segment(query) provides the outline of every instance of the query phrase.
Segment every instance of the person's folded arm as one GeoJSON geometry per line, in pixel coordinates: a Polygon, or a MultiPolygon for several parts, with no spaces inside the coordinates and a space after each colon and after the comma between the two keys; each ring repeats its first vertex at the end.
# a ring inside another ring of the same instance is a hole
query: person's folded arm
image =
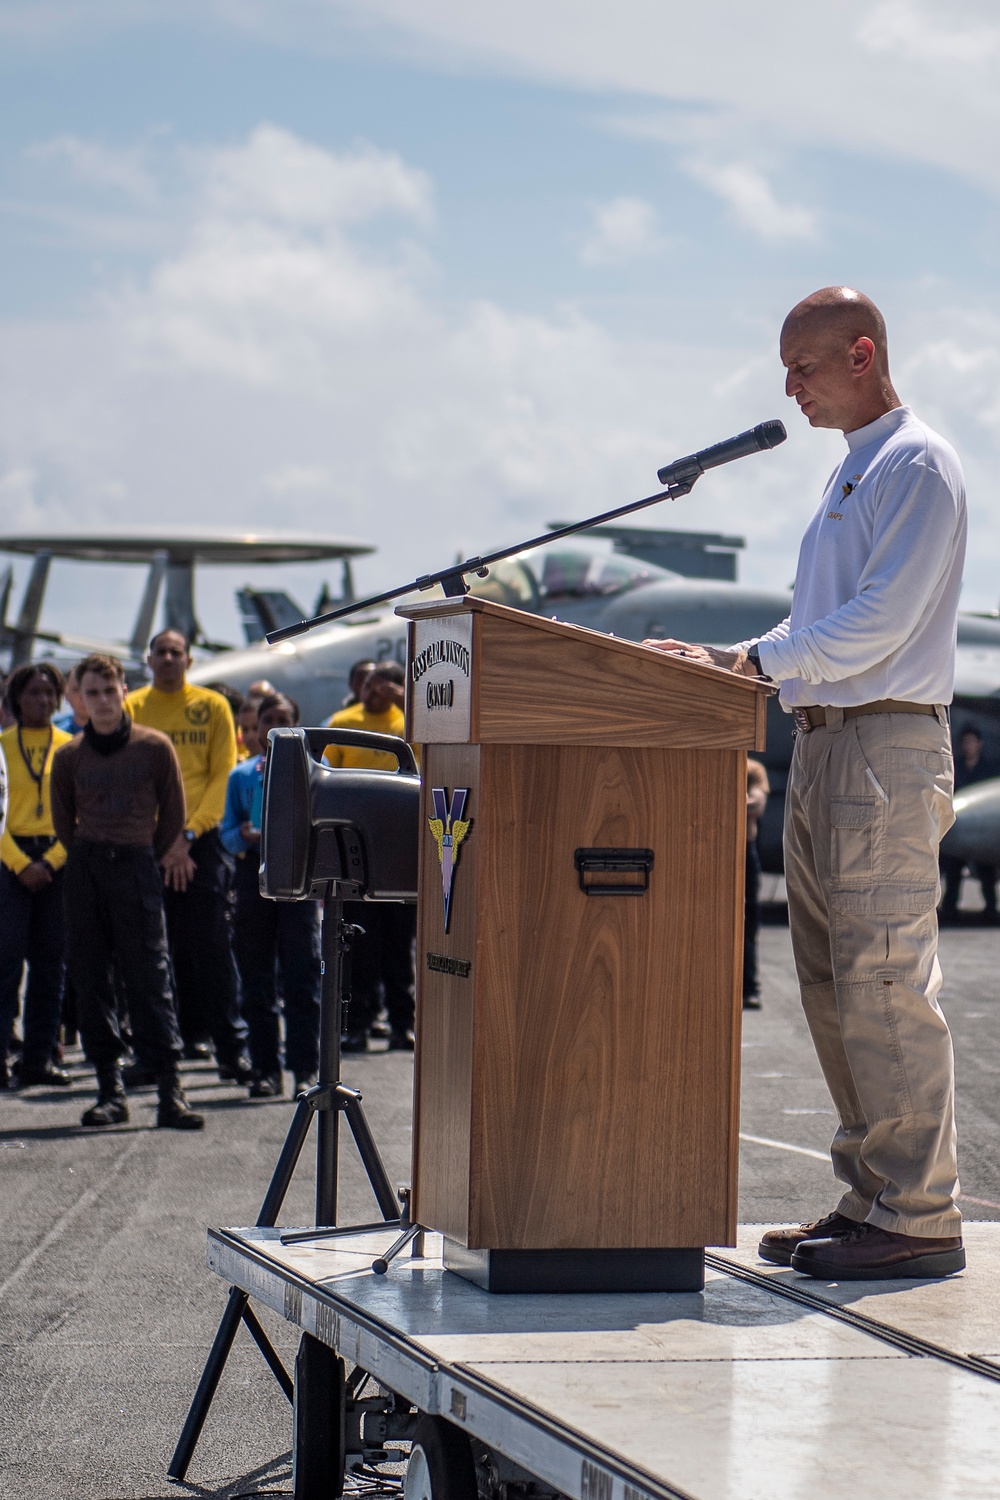
{"type": "Polygon", "coordinates": [[[63,851],[67,850],[75,837],[76,823],[75,788],[70,759],[58,750],[53,758],[50,776],[50,808],[56,836],[63,851]]]}
{"type": "Polygon", "coordinates": [[[15,874],[20,874],[32,862],[19,846],[9,831],[5,830],[0,839],[0,862],[15,874]]]}
{"type": "Polygon", "coordinates": [[[228,778],[237,761],[235,731],[229,707],[223,703],[222,707],[213,710],[209,731],[209,778],[197,807],[189,809],[186,826],[198,837],[219,824],[224,812],[228,778]]]}
{"type": "Polygon", "coordinates": [[[183,781],[179,762],[173,746],[168,742],[162,748],[156,775],[158,814],[154,842],[154,850],[157,858],[161,859],[172,847],[184,830],[186,809],[183,781]]]}
{"type": "Polygon", "coordinates": [[[225,809],[220,827],[220,838],[225,849],[231,854],[238,855],[246,852],[249,847],[243,837],[241,830],[242,824],[249,819],[250,806],[245,796],[247,778],[237,773],[232,773],[227,784],[225,809]]]}
{"type": "Polygon", "coordinates": [[[63,867],[67,858],[67,848],[58,840],[47,850],[43,857],[45,862],[50,868],[54,872],[63,867]]]}

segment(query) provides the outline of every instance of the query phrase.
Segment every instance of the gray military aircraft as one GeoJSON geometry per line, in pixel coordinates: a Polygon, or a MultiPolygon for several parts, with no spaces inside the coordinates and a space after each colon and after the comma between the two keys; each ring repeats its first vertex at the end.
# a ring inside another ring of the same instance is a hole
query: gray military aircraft
{"type": "MultiPolygon", "coordinates": [[[[473,594],[533,613],[543,613],[604,632],[634,639],[682,628],[698,632],[697,639],[737,639],[768,627],[787,613],[790,595],[782,591],[755,590],[713,580],[685,578],[598,539],[575,539],[511,557],[491,566],[488,577],[470,580],[473,594]]],[[[297,699],[305,719],[314,722],[334,711],[346,692],[349,669],[354,660],[405,660],[406,642],[405,624],[389,605],[314,630],[291,641],[222,654],[194,669],[196,680],[223,679],[241,689],[262,676],[297,699]]]]}
{"type": "MultiPolygon", "coordinates": [[[[162,598],[162,623],[183,631],[189,640],[208,652],[230,649],[208,639],[197,617],[194,588],[196,565],[270,565],[340,559],[344,568],[340,604],[354,598],[349,559],[374,552],[373,545],[347,538],[236,531],[161,528],[126,532],[0,535],[0,552],[33,558],[16,621],[7,622],[14,572],[9,564],[0,577],[0,651],[8,670],[30,659],[39,644],[47,657],[67,667],[92,650],[120,656],[130,680],[144,680],[146,650],[162,598]],[[129,639],[108,641],[42,629],[41,618],[52,560],[147,565],[148,572],[142,597],[129,639]]],[[[292,618],[301,618],[299,607],[282,592],[247,587],[237,593],[247,640],[262,640],[265,633],[292,618]]],[[[316,607],[321,610],[333,602],[325,588],[316,607]]]]}
{"type": "MultiPolygon", "coordinates": [[[[764,632],[789,613],[793,595],[785,589],[748,588],[731,580],[685,577],[648,559],[676,543],[677,532],[644,531],[639,528],[610,528],[611,534],[595,533],[555,543],[492,564],[488,576],[471,578],[472,593],[631,640],[675,638],[723,646],[764,632]]],[[[391,606],[322,626],[293,640],[226,652],[192,670],[194,681],[226,681],[241,689],[263,677],[296,699],[306,722],[322,723],[345,699],[352,662],[361,660],[406,662],[406,630],[391,606]]],[[[954,713],[958,732],[970,722],[981,729],[989,750],[1000,755],[1000,620],[963,614],[958,629],[958,674],[954,713]]],[[[773,792],[760,831],[760,853],[765,871],[781,872],[781,822],[792,751],[792,721],[773,698],[768,706],[768,748],[764,757],[773,792]]],[[[724,541],[735,547],[740,538],[705,538],[705,543],[724,541]]],[[[997,807],[997,843],[1000,847],[1000,801],[997,807]]]]}
{"type": "MultiPolygon", "coordinates": [[[[300,606],[281,591],[243,588],[238,595],[248,645],[233,651],[208,642],[196,616],[193,571],[199,563],[282,563],[340,558],[345,569],[340,602],[353,598],[350,559],[375,549],[352,539],[228,532],[136,532],[128,534],[0,537],[0,550],[34,557],[16,623],[6,624],[11,585],[10,569],[0,577],[0,643],[10,666],[28,658],[36,642],[67,665],[89,650],[111,650],[124,658],[131,679],[145,681],[144,654],[162,596],[162,619],[213,652],[191,670],[194,682],[225,681],[242,691],[262,677],[298,700],[305,722],[321,723],[340,706],[347,692],[349,668],[357,660],[405,660],[405,628],[391,606],[361,613],[272,647],[262,644],[263,633],[302,617],[300,606]],[[134,627],[127,641],[107,642],[46,632],[39,625],[49,567],[53,558],[144,563],[149,571],[134,627]]],[[[493,564],[487,577],[471,579],[474,592],[502,603],[632,639],[668,636],[722,646],[765,632],[790,611],[789,591],[748,588],[735,582],[735,553],[741,538],[623,526],[606,526],[493,564]]],[[[958,668],[953,718],[956,735],[971,724],[983,733],[987,755],[1000,763],[1000,619],[964,614],[959,621],[958,668]]],[[[769,703],[767,765],[773,791],[759,837],[765,870],[780,872],[783,799],[792,747],[791,723],[774,699],[769,703]]],[[[1000,863],[1000,781],[977,786],[975,833],[962,801],[948,848],[961,854],[965,826],[977,851],[992,839],[1000,863]]],[[[326,594],[315,606],[317,614],[333,602],[326,594]]]]}
{"type": "MultiPolygon", "coordinates": [[[[594,531],[493,563],[486,578],[470,577],[471,591],[483,598],[633,640],[669,637],[721,647],[764,633],[790,612],[790,590],[749,588],[735,582],[730,553],[742,544],[740,538],[626,527],[597,527],[594,531]],[[711,570],[716,577],[681,576],[679,566],[698,574],[711,570]],[[651,558],[668,556],[675,570],[661,567],[651,558]]],[[[272,646],[260,645],[223,653],[192,669],[193,682],[226,682],[242,691],[262,677],[297,700],[305,723],[322,723],[340,707],[348,691],[348,674],[354,661],[406,661],[405,625],[389,606],[349,617],[272,646]]],[[[963,614],[958,628],[958,671],[953,714],[957,734],[970,723],[983,733],[987,751],[1000,759],[1000,619],[963,614]]],[[[785,787],[792,755],[792,723],[774,698],[768,705],[766,764],[773,791],[760,830],[761,860],[766,871],[781,873],[781,830],[785,787]]],[[[1000,786],[997,782],[996,843],[1000,851],[1000,786]]]]}

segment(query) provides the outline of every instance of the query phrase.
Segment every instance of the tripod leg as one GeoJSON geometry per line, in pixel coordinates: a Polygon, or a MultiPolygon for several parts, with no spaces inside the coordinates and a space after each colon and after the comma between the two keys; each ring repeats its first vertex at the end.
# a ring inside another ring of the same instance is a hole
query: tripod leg
{"type": "Polygon", "coordinates": [[[360,1097],[355,1091],[340,1086],[337,1092],[380,1210],[387,1223],[399,1219],[399,1201],[390,1181],[361,1106],[360,1097]]]}
{"type": "MultiPolygon", "coordinates": [[[[275,1368],[254,1331],[254,1323],[266,1341],[263,1330],[248,1307],[248,1293],[231,1286],[227,1304],[168,1470],[168,1477],[183,1481],[241,1321],[246,1319],[248,1328],[283,1389],[288,1396],[288,1376],[280,1364],[275,1368]]],[[[274,1227],[306,1138],[313,1110],[305,1098],[299,1101],[257,1219],[258,1227],[274,1227]]]]}
{"type": "Polygon", "coordinates": [[[256,1222],[258,1227],[274,1227],[308,1133],[313,1110],[308,1098],[300,1097],[256,1222]]]}
{"type": "Polygon", "coordinates": [[[387,1273],[390,1262],[412,1241],[422,1232],[420,1226],[410,1224],[382,1256],[375,1259],[372,1264],[372,1272],[377,1275],[383,1275],[387,1273]]]}
{"type": "Polygon", "coordinates": [[[268,1366],[289,1402],[293,1402],[294,1391],[293,1382],[252,1308],[247,1304],[242,1311],[242,1319],[268,1366]]]}
{"type": "Polygon", "coordinates": [[[231,1287],[228,1302],[167,1472],[169,1478],[183,1482],[224,1367],[248,1302],[248,1294],[237,1287],[231,1287]]]}

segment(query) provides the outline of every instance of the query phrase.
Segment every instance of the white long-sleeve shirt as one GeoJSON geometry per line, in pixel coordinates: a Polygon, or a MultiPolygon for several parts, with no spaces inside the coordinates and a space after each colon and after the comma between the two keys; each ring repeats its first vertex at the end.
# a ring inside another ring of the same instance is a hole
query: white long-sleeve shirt
{"type": "Polygon", "coordinates": [[[762,671],[780,684],[780,699],[786,710],[805,705],[850,706],[887,699],[947,705],[953,697],[958,604],[964,561],[967,525],[964,480],[959,459],[950,445],[903,406],[846,435],[849,453],[831,478],[801,544],[790,616],[757,640],[762,671]]]}

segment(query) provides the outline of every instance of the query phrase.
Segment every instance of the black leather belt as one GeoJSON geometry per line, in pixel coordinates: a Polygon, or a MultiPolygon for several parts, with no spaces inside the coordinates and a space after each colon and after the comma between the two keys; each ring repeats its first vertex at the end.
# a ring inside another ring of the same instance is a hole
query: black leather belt
{"type": "MultiPolygon", "coordinates": [[[[898,700],[879,700],[867,704],[844,707],[841,711],[845,719],[865,715],[903,713],[937,717],[939,706],[898,700]]],[[[813,728],[826,726],[828,709],[824,706],[809,706],[792,709],[792,715],[797,733],[809,733],[813,728]]]]}
{"type": "Polygon", "coordinates": [[[80,853],[89,857],[110,860],[121,860],[126,861],[141,858],[147,858],[153,854],[152,846],[140,844],[125,844],[76,838],[73,845],[79,849],[80,853]]]}

